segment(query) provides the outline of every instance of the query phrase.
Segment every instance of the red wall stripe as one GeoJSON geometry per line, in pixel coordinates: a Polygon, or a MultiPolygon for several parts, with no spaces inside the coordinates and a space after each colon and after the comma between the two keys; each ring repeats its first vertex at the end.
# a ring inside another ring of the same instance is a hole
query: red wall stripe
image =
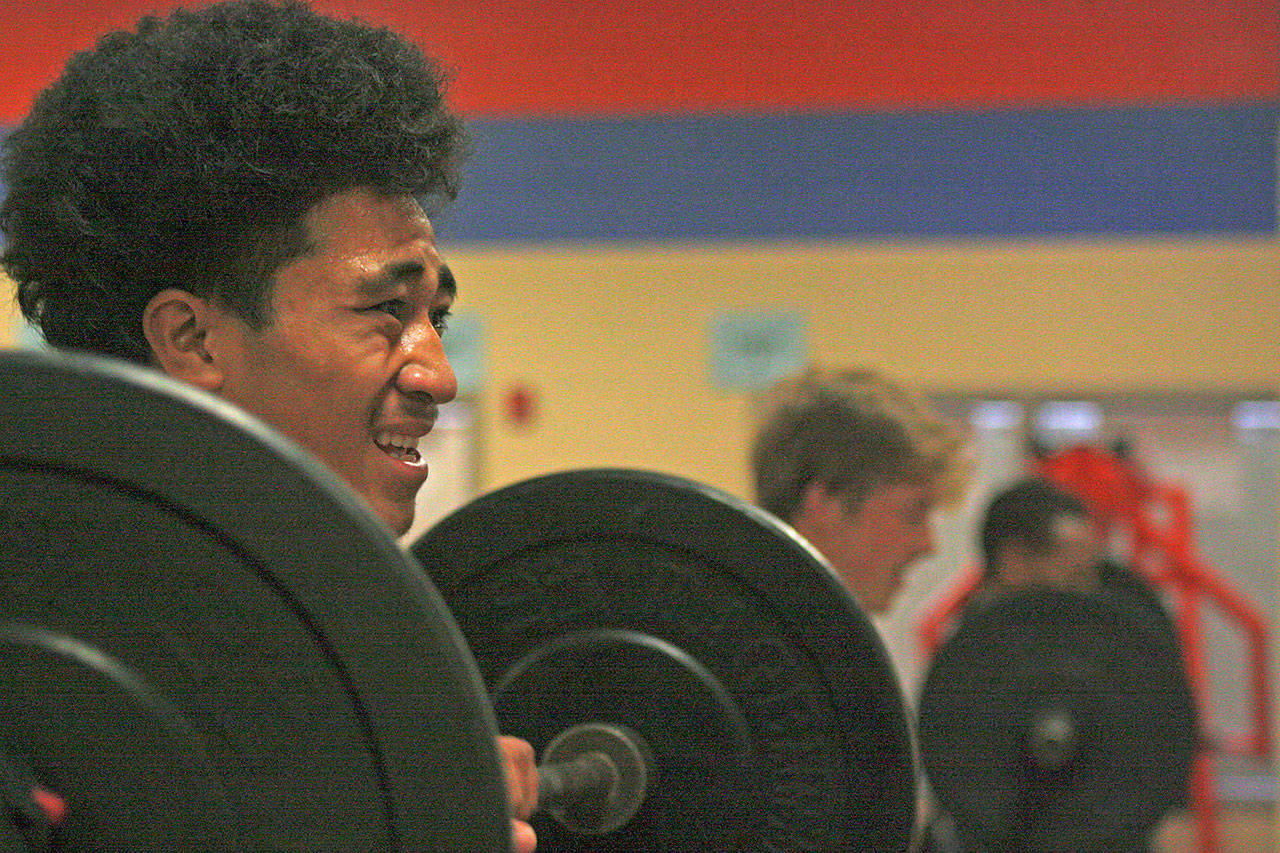
{"type": "MultiPolygon", "coordinates": [[[[421,43],[455,68],[454,100],[466,113],[485,116],[592,115],[840,109],[977,108],[1186,104],[1274,99],[1280,91],[1280,3],[1275,0],[1083,0],[1027,3],[1023,0],[771,0],[705,0],[630,2],[623,0],[317,0],[322,9],[390,25],[421,43]]],[[[130,25],[140,12],[177,6],[166,0],[44,0],[39,3],[2,3],[0,18],[6,49],[0,52],[0,124],[13,124],[25,113],[35,92],[52,80],[71,51],[90,46],[105,29],[130,25]]]]}

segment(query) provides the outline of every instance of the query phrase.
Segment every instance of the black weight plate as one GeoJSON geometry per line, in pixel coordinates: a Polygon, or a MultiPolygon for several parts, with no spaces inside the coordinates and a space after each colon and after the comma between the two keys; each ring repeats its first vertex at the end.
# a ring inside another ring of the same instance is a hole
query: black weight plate
{"type": "Polygon", "coordinates": [[[1174,640],[1147,609],[1104,593],[1087,596],[1046,590],[1016,594],[967,611],[955,634],[937,650],[922,687],[918,712],[918,733],[924,768],[941,808],[948,812],[966,842],[983,849],[1041,851],[1106,851],[1138,849],[1161,816],[1184,796],[1196,747],[1194,703],[1174,640]],[[1054,719],[1069,721],[1070,749],[1061,765],[1038,758],[1033,741],[1039,726],[1054,719]]]}
{"type": "MultiPolygon", "coordinates": [[[[3,743],[17,747],[40,764],[39,782],[71,800],[71,823],[64,827],[41,819],[42,837],[47,847],[55,839],[71,847],[92,836],[92,847],[108,846],[115,849],[157,849],[162,841],[172,849],[233,850],[245,845],[235,810],[195,732],[163,698],[153,694],[137,675],[102,651],[69,637],[0,623],[0,692],[9,708],[4,716],[3,743]],[[93,791],[111,791],[110,796],[91,796],[93,791]]],[[[23,763],[24,776],[33,772],[23,763]]]]}
{"type": "Polygon", "coordinates": [[[625,725],[641,734],[655,754],[657,780],[633,822],[599,838],[574,835],[547,821],[539,821],[540,850],[715,850],[790,851],[901,850],[909,845],[916,803],[913,763],[900,690],[879,636],[823,560],[790,529],[748,504],[699,483],[655,473],[608,469],[567,472],[533,479],[484,496],[438,523],[411,547],[440,589],[492,689],[502,731],[525,737],[540,751],[554,730],[591,719],[625,725]],[[549,665],[567,669],[557,699],[548,700],[549,665]],[[540,661],[536,691],[520,687],[530,660],[540,661]]]}
{"type": "MultiPolygon", "coordinates": [[[[540,647],[508,669],[492,689],[492,703],[504,731],[518,732],[533,744],[547,744],[568,727],[589,723],[607,723],[639,734],[653,774],[647,819],[665,823],[660,831],[651,826],[643,839],[634,828],[608,841],[615,849],[625,836],[627,849],[671,848],[666,838],[687,838],[679,816],[706,815],[708,825],[716,850],[753,849],[758,828],[741,795],[758,784],[750,728],[735,700],[706,668],[676,647],[647,634],[632,631],[600,630],[570,633],[540,647]]],[[[550,827],[540,835],[542,849],[561,849],[568,834],[559,827],[550,827]]]]}
{"type": "Polygon", "coordinates": [[[68,849],[506,850],[509,832],[492,715],[478,673],[436,590],[359,500],[324,467],[273,431],[230,405],[141,368],[89,357],[0,353],[0,621],[3,625],[0,747],[70,804],[59,838],[68,849]]]}

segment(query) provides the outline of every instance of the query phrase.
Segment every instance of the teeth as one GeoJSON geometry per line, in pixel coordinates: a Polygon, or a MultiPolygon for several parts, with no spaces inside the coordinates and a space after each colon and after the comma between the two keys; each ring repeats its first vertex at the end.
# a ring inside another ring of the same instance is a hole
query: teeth
{"type": "Polygon", "coordinates": [[[400,460],[416,466],[420,466],[425,464],[421,454],[417,449],[418,439],[411,436],[391,433],[386,431],[375,434],[375,442],[383,451],[400,460]]]}
{"type": "Polygon", "coordinates": [[[387,432],[381,432],[376,437],[377,443],[385,447],[394,447],[402,449],[416,449],[417,443],[417,439],[411,436],[394,434],[387,432]]]}

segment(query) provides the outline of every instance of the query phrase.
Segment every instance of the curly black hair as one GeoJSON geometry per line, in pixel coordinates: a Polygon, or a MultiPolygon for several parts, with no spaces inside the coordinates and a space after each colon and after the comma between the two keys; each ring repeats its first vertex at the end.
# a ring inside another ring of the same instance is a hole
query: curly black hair
{"type": "Polygon", "coordinates": [[[143,309],[155,293],[170,286],[217,298],[255,327],[267,322],[267,290],[274,271],[308,249],[302,221],[310,206],[332,194],[359,186],[419,198],[431,211],[455,197],[468,142],[460,120],[444,103],[444,70],[414,45],[384,28],[321,16],[300,2],[236,1],[140,19],[135,32],[113,32],[71,59],[60,79],[39,95],[27,119],[3,143],[3,169],[9,192],[0,210],[0,228],[7,242],[0,262],[18,285],[18,302],[26,319],[39,325],[50,344],[147,362],[152,354],[140,328],[143,309]]]}

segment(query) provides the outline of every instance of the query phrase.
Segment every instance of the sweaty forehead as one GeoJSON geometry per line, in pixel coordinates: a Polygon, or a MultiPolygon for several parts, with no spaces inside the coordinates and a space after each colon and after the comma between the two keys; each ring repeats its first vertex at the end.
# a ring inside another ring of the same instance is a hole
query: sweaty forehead
{"type": "Polygon", "coordinates": [[[434,230],[422,207],[410,196],[381,194],[369,189],[359,188],[328,196],[312,206],[305,218],[305,225],[318,251],[342,254],[376,253],[380,251],[391,251],[418,244],[434,251],[434,230]]]}

